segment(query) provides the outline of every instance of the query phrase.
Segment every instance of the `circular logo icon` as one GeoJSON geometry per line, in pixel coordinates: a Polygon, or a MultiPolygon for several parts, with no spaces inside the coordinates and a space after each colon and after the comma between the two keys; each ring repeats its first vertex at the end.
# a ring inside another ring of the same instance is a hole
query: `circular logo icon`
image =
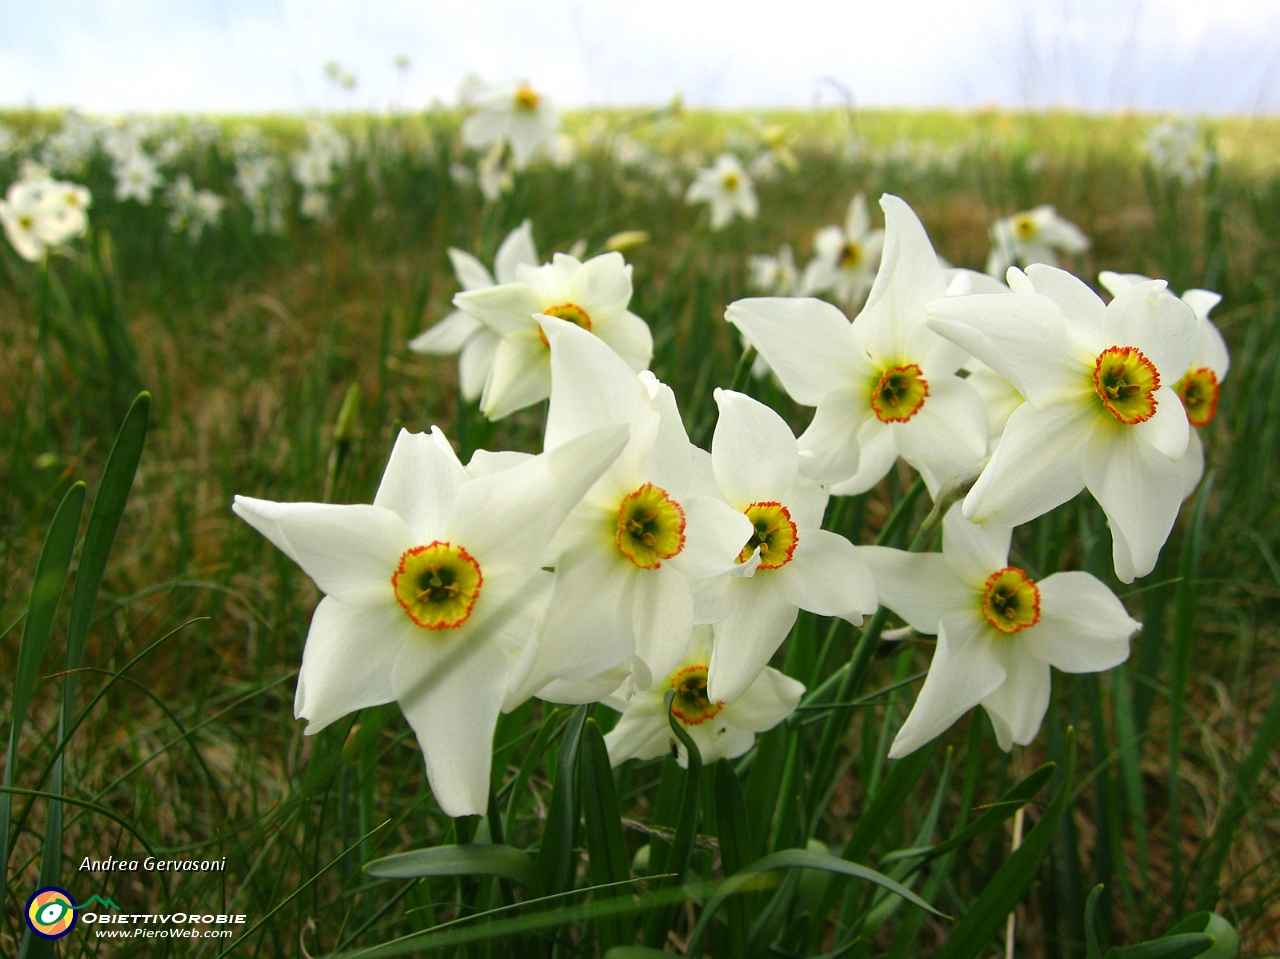
{"type": "Polygon", "coordinates": [[[28,900],[26,914],[28,924],[34,933],[46,939],[58,939],[68,934],[76,923],[76,904],[71,895],[61,888],[51,886],[39,889],[28,900]]]}

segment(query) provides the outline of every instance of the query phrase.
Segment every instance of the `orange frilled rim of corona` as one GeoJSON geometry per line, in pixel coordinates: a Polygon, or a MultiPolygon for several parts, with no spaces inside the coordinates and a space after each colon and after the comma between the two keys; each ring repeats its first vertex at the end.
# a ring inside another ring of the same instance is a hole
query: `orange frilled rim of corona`
{"type": "Polygon", "coordinates": [[[1180,397],[1190,423],[1194,426],[1201,427],[1206,425],[1215,418],[1221,391],[1220,383],[1215,372],[1207,367],[1188,371],[1173,388],[1180,397]]]}
{"type": "Polygon", "coordinates": [[[929,395],[929,386],[919,365],[912,363],[886,368],[873,388],[870,403],[873,412],[880,421],[887,424],[907,422],[921,409],[929,395]]]}
{"type": "Polygon", "coordinates": [[[1133,425],[1150,419],[1156,411],[1157,401],[1154,395],[1161,385],[1160,376],[1153,363],[1136,347],[1111,347],[1097,357],[1093,377],[1095,390],[1107,412],[1122,424],[1133,425]]]}
{"type": "Polygon", "coordinates": [[[704,665],[696,665],[675,671],[670,678],[670,686],[675,692],[671,707],[672,714],[687,726],[698,725],[715,717],[724,707],[724,703],[710,701],[707,695],[707,685],[708,667],[704,665]]]}
{"type": "MultiPolygon", "coordinates": [[[[590,315],[579,304],[567,302],[540,311],[545,315],[553,316],[572,323],[589,332],[592,331],[593,325],[590,315]]],[[[538,333],[543,345],[549,347],[549,343],[543,330],[539,326],[538,333]]]]}
{"type": "Polygon", "coordinates": [[[989,624],[1002,634],[1011,635],[1038,624],[1041,614],[1039,589],[1032,579],[1019,567],[1009,566],[995,572],[985,582],[981,603],[982,614],[989,624]]]}
{"type": "Polygon", "coordinates": [[[616,542],[618,548],[635,566],[645,569],[659,568],[662,561],[674,557],[683,549],[685,541],[685,514],[682,507],[669,496],[665,490],[651,483],[646,483],[622,499],[618,512],[616,542]]]}
{"type": "Polygon", "coordinates": [[[439,540],[430,544],[409,549],[402,554],[399,564],[391,579],[397,601],[415,625],[428,630],[456,629],[464,624],[472,613],[481,591],[483,578],[479,564],[464,548],[439,540]]]}

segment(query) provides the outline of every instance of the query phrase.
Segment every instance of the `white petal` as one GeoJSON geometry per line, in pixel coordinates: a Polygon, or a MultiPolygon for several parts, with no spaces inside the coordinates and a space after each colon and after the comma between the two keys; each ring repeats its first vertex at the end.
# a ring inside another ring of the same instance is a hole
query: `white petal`
{"type": "Polygon", "coordinates": [[[756,576],[770,576],[775,580],[779,593],[800,608],[818,615],[848,617],[858,624],[862,616],[874,612],[877,604],[876,591],[871,572],[859,550],[841,535],[820,529],[805,530],[797,545],[791,561],[777,569],[759,571],[756,576]]]}
{"type": "Polygon", "coordinates": [[[919,410],[908,422],[891,425],[899,454],[921,473],[932,496],[942,484],[953,476],[975,467],[987,452],[989,433],[986,408],[976,390],[962,379],[954,376],[943,376],[929,381],[929,395],[919,410]]]}
{"type": "Polygon", "coordinates": [[[845,231],[849,237],[859,240],[870,230],[871,220],[866,199],[864,194],[858,192],[851,201],[848,210],[845,223],[845,231]]]}
{"type": "Polygon", "coordinates": [[[1084,477],[1090,491],[1102,506],[1111,527],[1117,576],[1126,583],[1151,571],[1176,519],[1182,500],[1183,479],[1178,466],[1144,440],[1136,431],[1118,425],[1113,429],[1099,430],[1084,452],[1084,477]],[[1123,539],[1133,568],[1122,568],[1116,541],[1123,539]]]}
{"type": "Polygon", "coordinates": [[[472,403],[481,396],[498,348],[503,340],[486,327],[482,327],[463,347],[459,359],[459,388],[465,400],[472,403]]]}
{"type": "Polygon", "coordinates": [[[833,495],[855,495],[865,492],[875,486],[889,471],[898,458],[898,451],[893,430],[889,425],[882,423],[873,416],[867,416],[861,423],[857,436],[857,443],[860,453],[858,470],[851,478],[831,485],[830,490],[833,495]]]}
{"type": "Polygon", "coordinates": [[[1093,344],[1104,338],[1106,306],[1101,299],[1088,285],[1067,271],[1039,263],[1027,266],[1026,273],[1036,292],[1046,296],[1057,305],[1068,325],[1082,327],[1085,332],[1078,340],[1084,344],[1093,344]]]}
{"type": "Polygon", "coordinates": [[[236,495],[232,510],[266,537],[301,567],[323,593],[345,601],[356,602],[393,598],[391,578],[403,553],[417,543],[401,518],[389,510],[370,505],[344,505],[309,503],[279,503],[236,495]]]}
{"type": "Polygon", "coordinates": [[[632,295],[631,270],[620,252],[610,252],[592,258],[581,265],[574,278],[569,292],[574,301],[586,310],[589,315],[613,316],[626,310],[632,295]]]}
{"type": "Polygon", "coordinates": [[[816,299],[804,298],[748,298],[731,303],[726,312],[726,320],[736,325],[767,361],[792,398],[803,405],[816,406],[827,392],[851,381],[857,369],[857,358],[848,320],[835,306],[816,299]]]}
{"type": "Polygon", "coordinates": [[[1090,373],[1097,354],[1089,355],[1069,337],[1062,314],[1051,300],[1041,295],[1015,292],[1011,294],[987,294],[948,298],[930,303],[927,309],[930,328],[953,341],[1009,381],[1033,403],[1042,404],[1079,394],[1091,388],[1090,373]]]}
{"type": "Polygon", "coordinates": [[[438,355],[448,355],[458,352],[472,335],[483,326],[480,321],[460,310],[455,310],[408,343],[409,350],[420,353],[438,355]]]}
{"type": "Polygon", "coordinates": [[[520,226],[511,231],[495,253],[494,272],[498,284],[513,283],[516,278],[516,267],[523,264],[534,266],[538,265],[538,256],[532,234],[532,225],[530,219],[525,219],[520,226]]]}
{"type": "MultiPolygon", "coordinates": [[[[799,467],[807,478],[822,484],[841,484],[858,475],[861,461],[860,435],[870,422],[876,422],[870,412],[868,399],[847,386],[830,391],[819,403],[812,420],[798,440],[798,447],[802,457],[799,467]]],[[[890,463],[897,458],[897,451],[894,445],[890,463]]]]}
{"type": "Polygon", "coordinates": [[[713,437],[711,459],[717,482],[728,502],[737,509],[744,509],[754,502],[771,501],[781,502],[796,481],[799,449],[795,438],[785,421],[772,409],[743,394],[718,388],[713,392],[720,411],[713,437]]]}
{"type": "Polygon", "coordinates": [[[997,657],[980,616],[976,613],[947,616],[940,625],[936,650],[927,676],[912,710],[895,738],[889,753],[891,759],[908,755],[940,735],[967,711],[987,697],[1005,681],[1006,671],[997,657]]]}
{"type": "Polygon", "coordinates": [[[1200,334],[1199,345],[1192,364],[1197,368],[1207,367],[1213,370],[1220,382],[1224,379],[1229,369],[1230,359],[1228,347],[1221,333],[1213,323],[1206,318],[1199,321],[1200,334]]]}
{"type": "Polygon", "coordinates": [[[871,572],[879,601],[905,620],[919,633],[936,634],[942,619],[947,616],[977,609],[980,599],[970,583],[958,576],[942,553],[912,553],[887,547],[865,546],[858,549],[871,572]]]}
{"type": "Polygon", "coordinates": [[[786,638],[798,615],[797,607],[785,599],[774,586],[769,571],[750,579],[735,579],[732,583],[732,604],[728,617],[714,626],[715,641],[709,668],[707,693],[711,701],[733,702],[739,698],[756,679],[786,638]]]}
{"type": "Polygon", "coordinates": [[[487,288],[494,286],[494,279],[487,268],[474,255],[450,246],[448,253],[456,275],[464,291],[487,288]]]}
{"type": "Polygon", "coordinates": [[[391,677],[400,647],[416,628],[389,594],[384,601],[371,603],[346,603],[331,597],[323,598],[314,612],[306,641],[295,701],[295,715],[308,721],[306,734],[313,734],[345,715],[366,707],[390,702],[395,699],[391,677]]]}
{"type": "Polygon", "coordinates": [[[972,521],[991,528],[1010,527],[1021,525],[1071,499],[1084,487],[1083,458],[1097,419],[1096,412],[1085,404],[1061,403],[1038,409],[1028,402],[1014,411],[990,461],[964,502],[964,516],[972,521]]]}
{"type": "Polygon", "coordinates": [[[571,323],[547,316],[542,321],[551,349],[551,401],[548,412],[545,440],[545,448],[552,449],[585,432],[610,423],[624,423],[631,426],[635,437],[639,437],[657,415],[647,391],[625,361],[598,338],[571,323]]]}
{"type": "Polygon", "coordinates": [[[606,321],[602,321],[593,332],[625,361],[632,370],[638,372],[647,368],[652,360],[653,352],[653,343],[652,334],[648,325],[644,320],[632,312],[625,310],[606,321]]]}
{"type": "Polygon", "coordinates": [[[1194,288],[1185,291],[1180,298],[1192,309],[1198,320],[1205,322],[1213,308],[1221,302],[1222,296],[1215,292],[1202,289],[1194,288]]]}
{"type": "Polygon", "coordinates": [[[1191,308],[1177,298],[1167,294],[1165,281],[1149,281],[1121,291],[1106,309],[1106,324],[1109,344],[1138,347],[1153,364],[1170,386],[1190,367],[1199,343],[1198,322],[1191,308]]]}
{"type": "Polygon", "coordinates": [[[805,691],[804,685],[775,669],[766,667],[740,698],[726,705],[721,714],[732,726],[755,733],[763,732],[774,727],[793,713],[805,691]]]}
{"type": "Polygon", "coordinates": [[[605,743],[612,766],[617,766],[631,758],[646,760],[656,758],[667,752],[669,741],[672,737],[667,720],[661,709],[661,701],[655,705],[649,698],[637,702],[641,697],[636,697],[628,707],[614,728],[605,737],[605,743]]]}
{"type": "Polygon", "coordinates": [[[1048,706],[1051,689],[1051,673],[1049,665],[1017,647],[1017,637],[1010,641],[995,640],[992,644],[1006,673],[1005,682],[981,700],[991,719],[1001,749],[1008,751],[1012,744],[1026,745],[1033,741],[1038,732],[1048,706]]]}
{"type": "Polygon", "coordinates": [[[1036,625],[1014,636],[1012,642],[1023,644],[1043,661],[1065,672],[1078,673],[1106,671],[1128,659],[1130,639],[1142,626],[1129,616],[1123,604],[1105,584],[1082,570],[1055,573],[1038,583],[1041,600],[1040,620],[1036,625]]]}
{"type": "Polygon", "coordinates": [[[655,677],[666,676],[677,666],[684,654],[692,633],[694,621],[692,597],[687,577],[667,563],[655,569],[639,571],[635,577],[631,612],[633,630],[636,640],[636,654],[655,677]]]}
{"type": "Polygon", "coordinates": [[[374,499],[374,506],[394,512],[401,518],[419,544],[426,544],[440,538],[458,490],[469,476],[439,428],[433,427],[431,433],[412,433],[402,429],[397,438],[374,499]]]}
{"type": "Polygon", "coordinates": [[[943,520],[944,535],[943,540],[944,554],[950,566],[964,582],[980,588],[991,574],[1007,566],[1012,533],[1012,528],[988,530],[965,519],[960,508],[952,507],[943,520]]]}
{"type": "Polygon", "coordinates": [[[585,680],[574,682],[559,680],[551,682],[537,692],[537,698],[553,703],[577,705],[604,701],[624,682],[629,674],[627,666],[621,666],[585,680]]]}
{"type": "Polygon", "coordinates": [[[1185,411],[1176,393],[1167,385],[1162,385],[1154,394],[1157,409],[1150,419],[1135,425],[1135,429],[1144,440],[1172,460],[1180,459],[1186,450],[1191,430],[1185,411]]]}
{"type": "Polygon", "coordinates": [[[1203,476],[1204,468],[1204,448],[1198,430],[1191,429],[1186,451],[1182,457],[1176,461],[1182,481],[1183,498],[1189,497],[1195,490],[1203,476]]]}
{"type": "Polygon", "coordinates": [[[551,390],[550,354],[535,334],[505,337],[497,347],[481,399],[481,408],[485,416],[491,420],[499,420],[514,412],[547,398],[551,390]]]}
{"type": "Polygon", "coordinates": [[[710,497],[688,496],[681,501],[686,521],[684,546],[678,554],[669,561],[673,566],[690,576],[702,578],[717,576],[733,568],[742,549],[754,532],[752,525],[745,515],[719,500],[710,497]]]}
{"type": "Polygon", "coordinates": [[[470,480],[460,488],[446,528],[451,542],[465,547],[477,560],[485,577],[504,569],[533,569],[542,565],[548,547],[563,521],[587,490],[611,464],[626,443],[627,429],[623,426],[606,426],[498,473],[470,480]]]}
{"type": "Polygon", "coordinates": [[[466,473],[471,478],[479,478],[497,473],[521,464],[533,458],[533,454],[515,451],[499,451],[477,450],[472,456],[466,467],[466,473]]]}
{"type": "Polygon", "coordinates": [[[398,701],[423,750],[431,789],[442,810],[451,817],[485,814],[488,808],[493,736],[504,695],[509,663],[507,655],[493,642],[473,642],[459,648],[461,653],[446,665],[437,650],[429,649],[437,637],[427,637],[425,642],[404,644],[397,662],[393,681],[398,701]]]}

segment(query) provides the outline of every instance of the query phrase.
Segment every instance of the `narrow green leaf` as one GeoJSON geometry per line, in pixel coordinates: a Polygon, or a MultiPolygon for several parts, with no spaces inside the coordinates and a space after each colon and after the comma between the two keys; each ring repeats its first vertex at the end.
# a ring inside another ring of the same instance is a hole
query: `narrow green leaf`
{"type": "Polygon", "coordinates": [[[666,951],[645,946],[628,945],[611,947],[604,955],[604,959],[663,959],[670,956],[666,951]]]}
{"type": "Polygon", "coordinates": [[[1124,947],[1114,947],[1106,953],[1105,959],[1194,959],[1205,954],[1216,942],[1213,936],[1202,934],[1181,934],[1124,947]]]}
{"type": "MultiPolygon", "coordinates": [[[[581,793],[591,881],[596,885],[625,881],[630,877],[629,859],[622,829],[621,816],[612,770],[603,736],[595,720],[591,719],[585,724],[580,750],[581,793]]],[[[613,947],[633,940],[635,935],[628,935],[621,916],[609,916],[601,919],[596,925],[599,950],[603,953],[613,947]]]]}
{"type": "MultiPolygon", "coordinates": [[[[741,787],[732,765],[725,759],[715,765],[716,816],[723,874],[728,877],[737,873],[747,864],[757,859],[756,846],[752,838],[741,787]]],[[[746,935],[750,922],[746,898],[734,897],[729,904],[728,938],[729,944],[728,955],[743,956],[747,951],[746,935]]]]}
{"type": "Polygon", "coordinates": [[[760,849],[770,848],[770,839],[774,817],[788,753],[789,724],[781,723],[757,738],[754,759],[746,781],[744,800],[747,818],[760,844],[756,847],[760,849]]]}
{"type": "Polygon", "coordinates": [[[589,707],[583,704],[573,711],[562,738],[556,764],[556,775],[551,802],[537,860],[537,867],[542,889],[551,894],[570,888],[573,870],[573,843],[579,814],[574,799],[575,785],[574,781],[578,750],[589,707]]]}
{"type": "Polygon", "coordinates": [[[700,955],[701,944],[707,928],[719,907],[731,896],[748,886],[762,873],[783,869],[814,869],[865,880],[886,889],[937,916],[948,918],[910,890],[879,872],[815,850],[789,849],[766,856],[722,882],[707,902],[690,937],[687,955],[700,955]]]}
{"type": "Polygon", "coordinates": [[[522,851],[509,846],[485,844],[463,844],[442,846],[409,851],[373,860],[363,866],[364,871],[373,877],[399,879],[444,876],[493,876],[515,882],[528,889],[537,889],[537,875],[532,858],[522,851]]]}
{"type": "Polygon", "coordinates": [[[842,851],[842,858],[852,862],[865,861],[889,824],[901,818],[904,800],[913,790],[931,761],[938,743],[936,739],[893,763],[888,774],[860,818],[857,827],[842,851]]]}
{"type": "Polygon", "coordinates": [[[1074,728],[1067,731],[1067,758],[1063,780],[1055,796],[1044,814],[1026,836],[1020,847],[1010,855],[967,913],[960,921],[937,954],[935,959],[971,959],[989,949],[992,938],[1005,923],[1009,914],[1030,885],[1051,845],[1059,822],[1063,817],[1072,799],[1076,760],[1074,728]]]}
{"type": "MultiPolygon", "coordinates": [[[[19,649],[11,712],[12,717],[6,763],[1,784],[6,788],[12,786],[19,742],[42,661],[46,652],[55,614],[64,588],[77,536],[85,498],[85,484],[78,481],[66,492],[51,523],[37,564],[19,649]]],[[[8,873],[12,791],[0,792],[0,865],[6,878],[6,883],[0,885],[0,911],[3,911],[8,873]]]]}
{"type": "Polygon", "coordinates": [[[1102,959],[1103,955],[1097,925],[1097,914],[1098,904],[1103,892],[1103,884],[1099,883],[1093,887],[1086,901],[1085,913],[1086,959],[1102,959]]]}

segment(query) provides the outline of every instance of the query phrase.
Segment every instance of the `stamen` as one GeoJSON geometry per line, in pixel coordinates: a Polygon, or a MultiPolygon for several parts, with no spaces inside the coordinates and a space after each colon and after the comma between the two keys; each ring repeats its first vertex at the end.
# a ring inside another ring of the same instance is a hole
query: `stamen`
{"type": "Polygon", "coordinates": [[[929,394],[929,385],[917,363],[888,367],[874,386],[871,396],[871,407],[878,419],[883,423],[906,422],[920,410],[929,394]]]}
{"type": "Polygon", "coordinates": [[[773,501],[764,501],[751,504],[744,511],[755,530],[740,552],[737,563],[746,563],[758,547],[760,551],[759,569],[776,569],[791,561],[798,542],[797,528],[788,509],[780,503],[773,501]]]}
{"type": "Polygon", "coordinates": [[[662,561],[678,554],[684,547],[685,514],[681,506],[669,497],[665,490],[650,483],[642,486],[624,498],[619,505],[616,541],[619,550],[635,565],[644,569],[658,568],[662,561]]]}
{"type": "Polygon", "coordinates": [[[983,617],[998,631],[1008,636],[1037,624],[1040,617],[1040,591],[1032,579],[1020,568],[1009,566],[992,574],[986,581],[981,603],[983,617]]]}
{"type": "Polygon", "coordinates": [[[1155,413],[1157,402],[1154,393],[1160,386],[1160,376],[1154,365],[1136,347],[1111,347],[1098,356],[1093,374],[1095,389],[1105,409],[1117,420],[1126,425],[1133,425],[1148,419],[1155,413]]]}
{"type": "Polygon", "coordinates": [[[415,624],[424,629],[435,630],[458,628],[468,619],[480,593],[483,582],[479,564],[466,550],[446,542],[436,541],[428,545],[415,547],[402,554],[399,565],[391,579],[397,601],[415,624]]]}

